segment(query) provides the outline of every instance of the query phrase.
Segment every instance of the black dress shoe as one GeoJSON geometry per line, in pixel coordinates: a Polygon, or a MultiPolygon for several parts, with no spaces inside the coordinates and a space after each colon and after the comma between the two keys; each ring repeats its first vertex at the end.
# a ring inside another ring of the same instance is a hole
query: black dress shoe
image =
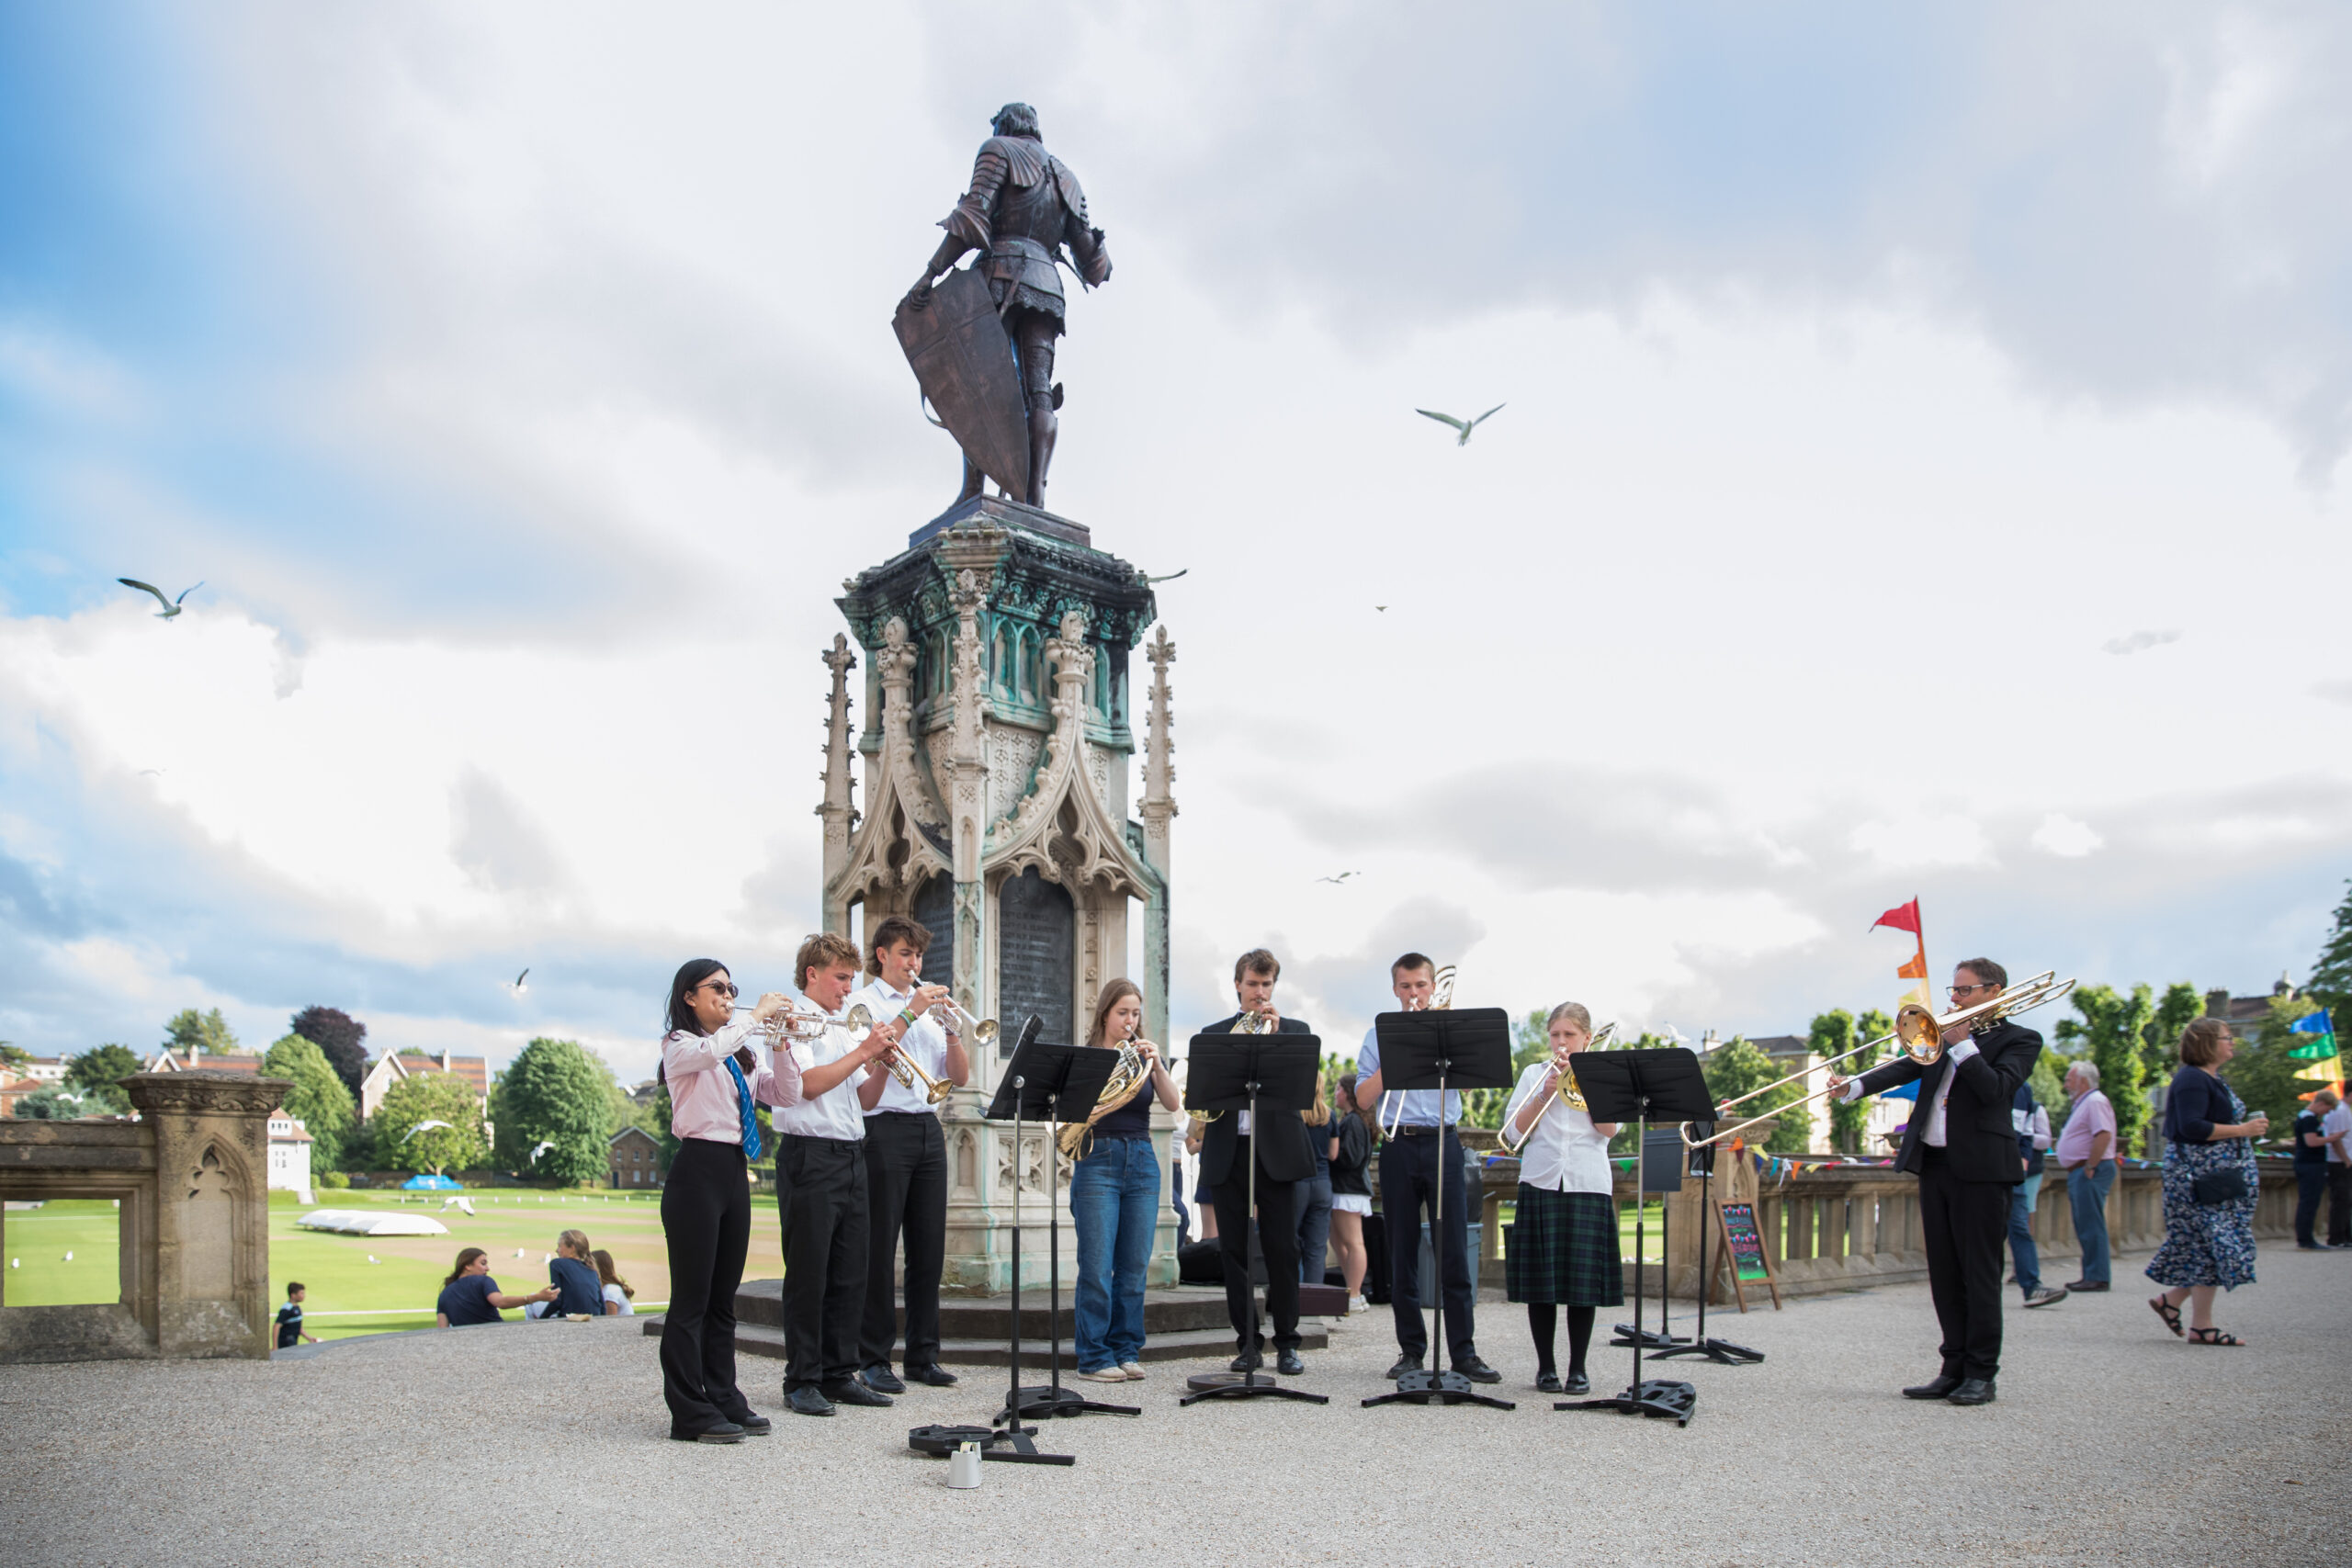
{"type": "Polygon", "coordinates": [[[1279,1351],[1276,1362],[1276,1371],[1281,1376],[1302,1376],[1306,1370],[1304,1362],[1295,1349],[1286,1348],[1279,1351]]]}
{"type": "Polygon", "coordinates": [[[1407,1353],[1399,1356],[1384,1375],[1388,1381],[1394,1381],[1409,1372],[1417,1372],[1423,1370],[1422,1358],[1418,1354],[1407,1353]]]}
{"type": "Polygon", "coordinates": [[[2070,1293],[2093,1293],[2108,1292],[2110,1288],[2110,1281],[2093,1281],[2086,1280],[2079,1280],[2069,1283],[2064,1288],[2070,1293]]]}
{"type": "Polygon", "coordinates": [[[1229,1363],[1230,1371],[1244,1373],[1258,1370],[1262,1364],[1262,1358],[1260,1352],[1253,1350],[1245,1350],[1235,1356],[1229,1363]]]}
{"type": "Polygon", "coordinates": [[[671,1436],[673,1440],[722,1444],[741,1443],[745,1436],[745,1427],[731,1422],[722,1421],[707,1427],[693,1430],[673,1427],[671,1436]]]}
{"type": "Polygon", "coordinates": [[[729,1418],[749,1436],[764,1437],[772,1434],[774,1425],[769,1417],[748,1411],[743,1415],[729,1418]]]}
{"type": "Polygon", "coordinates": [[[1994,1380],[1971,1378],[1963,1381],[1948,1396],[1947,1403],[1962,1405],[1979,1405],[1993,1403],[1996,1398],[1996,1387],[1994,1380]]]}
{"type": "Polygon", "coordinates": [[[936,1363],[919,1366],[908,1365],[904,1377],[914,1382],[935,1387],[950,1387],[957,1385],[958,1378],[936,1363]]]}
{"type": "Polygon", "coordinates": [[[821,1395],[834,1404],[875,1407],[890,1407],[895,1401],[854,1379],[820,1385],[821,1395]]]}
{"type": "Polygon", "coordinates": [[[877,1364],[865,1370],[860,1379],[868,1389],[885,1394],[899,1394],[906,1392],[906,1384],[891,1371],[888,1364],[877,1364]]]}
{"type": "Polygon", "coordinates": [[[835,1412],[835,1406],[817,1387],[803,1385],[787,1391],[786,1397],[786,1407],[795,1414],[811,1416],[831,1416],[835,1412]]]}
{"type": "Polygon", "coordinates": [[[1925,1384],[1904,1388],[1902,1392],[1905,1397],[1923,1400],[1946,1398],[1962,1386],[1962,1380],[1957,1376],[1942,1374],[1925,1384]]]}
{"type": "Polygon", "coordinates": [[[1490,1384],[1500,1382],[1501,1374],[1486,1363],[1473,1352],[1453,1358],[1451,1370],[1475,1382],[1490,1384]]]}
{"type": "Polygon", "coordinates": [[[1574,1395],[1588,1394],[1590,1391],[1590,1384],[1588,1377],[1583,1374],[1572,1373],[1566,1380],[1561,1391],[1566,1394],[1574,1395]]]}
{"type": "Polygon", "coordinates": [[[1546,1371],[1539,1374],[1534,1386],[1537,1393],[1558,1394],[1563,1392],[1563,1385],[1556,1371],[1546,1371]]]}

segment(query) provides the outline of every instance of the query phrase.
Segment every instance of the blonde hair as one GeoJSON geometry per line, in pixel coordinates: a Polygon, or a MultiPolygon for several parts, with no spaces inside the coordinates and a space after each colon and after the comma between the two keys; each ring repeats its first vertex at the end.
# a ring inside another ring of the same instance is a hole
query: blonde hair
{"type": "Polygon", "coordinates": [[[1329,1090],[1325,1075],[1318,1070],[1316,1099],[1313,1104],[1300,1114],[1303,1124],[1311,1127],[1322,1127],[1330,1123],[1332,1115],[1329,1100],[1329,1090]]]}
{"type": "Polygon", "coordinates": [[[612,1255],[605,1249],[595,1249],[590,1256],[597,1269],[602,1282],[607,1285],[617,1285],[625,1296],[633,1300],[634,1291],[626,1280],[618,1275],[612,1255]]]}
{"type": "Polygon", "coordinates": [[[1583,1004],[1573,1001],[1564,1001],[1554,1008],[1546,1019],[1546,1032],[1565,1019],[1572,1021],[1589,1037],[1592,1031],[1591,1014],[1583,1004]]]}
{"type": "Polygon", "coordinates": [[[795,983],[805,993],[808,981],[808,972],[811,968],[844,965],[855,971],[862,965],[863,959],[856,947],[836,932],[819,932],[807,938],[798,949],[795,968],[795,983]]]}
{"type": "Polygon", "coordinates": [[[584,1261],[592,1258],[589,1239],[582,1231],[576,1229],[566,1229],[559,1235],[559,1247],[570,1247],[572,1256],[584,1261]]]}

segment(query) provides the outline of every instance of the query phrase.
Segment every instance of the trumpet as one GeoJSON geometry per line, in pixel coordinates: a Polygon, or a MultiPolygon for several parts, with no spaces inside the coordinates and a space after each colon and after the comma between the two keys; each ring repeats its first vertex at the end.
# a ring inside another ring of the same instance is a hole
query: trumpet
{"type": "Polygon", "coordinates": [[[943,1018],[943,1025],[959,1035],[965,1035],[984,1047],[993,1043],[1001,1032],[998,1021],[991,1019],[974,1020],[968,1011],[954,1001],[952,996],[944,998],[935,1007],[944,1010],[947,1016],[943,1018]]]}
{"type": "MultiPolygon", "coordinates": [[[[928,1104],[936,1105],[949,1098],[955,1088],[953,1082],[933,1077],[910,1056],[895,1048],[882,1059],[884,1066],[899,1083],[910,1089],[917,1089],[919,1084],[928,1104]]],[[[856,1017],[867,1010],[861,1005],[853,1010],[850,1025],[854,1030],[865,1027],[856,1017]]]]}
{"type": "MultiPolygon", "coordinates": [[[[1918,1003],[1905,1003],[1898,1012],[1895,1030],[1821,1063],[1824,1068],[1894,1042],[1922,1068],[1937,1065],[1943,1057],[1942,1032],[1952,1027],[1966,1025],[1972,1034],[1983,1033],[2007,1018],[2062,998],[2075,987],[2075,978],[2057,979],[2053,971],[2046,971],[2005,989],[1999,997],[1939,1017],[1918,1003]]],[[[1723,1129],[1703,1139],[1691,1139],[1686,1124],[1682,1136],[1690,1148],[1705,1147],[1731,1138],[1777,1113],[1777,1110],[1723,1129]]],[[[1813,1069],[1805,1068],[1725,1101],[1717,1108],[1718,1114],[1808,1076],[1813,1069]]],[[[1826,1098],[1834,1091],[1826,1088],[1778,1108],[1783,1110],[1826,1098]]]]}
{"type": "MultiPolygon", "coordinates": [[[[808,1042],[820,1038],[833,1021],[821,1011],[801,1007],[786,998],[783,1010],[766,1019],[754,1021],[752,1032],[771,1041],[786,1040],[797,1043],[808,1042]]],[[[736,1004],[732,1010],[753,1011],[757,1004],[736,1004]]]]}
{"type": "Polygon", "coordinates": [[[1074,1160],[1081,1157],[1095,1122],[1127,1103],[1148,1079],[1152,1063],[1144,1057],[1138,1046],[1153,1043],[1138,1040],[1133,1028],[1117,1045],[1118,1058],[1084,1122],[1065,1123],[1055,1135],[1062,1155],[1074,1160]]]}
{"type": "MultiPolygon", "coordinates": [[[[1498,1140],[1506,1154],[1516,1155],[1532,1136],[1555,1102],[1580,1112],[1588,1111],[1588,1105],[1566,1063],[1559,1062],[1559,1078],[1555,1091],[1530,1122],[1526,1133],[1514,1143],[1510,1129],[1511,1118],[1506,1114],[1498,1140]]],[[[1611,1020],[1591,1036],[1584,1050],[1606,1050],[1617,1026],[1611,1020]]]]}

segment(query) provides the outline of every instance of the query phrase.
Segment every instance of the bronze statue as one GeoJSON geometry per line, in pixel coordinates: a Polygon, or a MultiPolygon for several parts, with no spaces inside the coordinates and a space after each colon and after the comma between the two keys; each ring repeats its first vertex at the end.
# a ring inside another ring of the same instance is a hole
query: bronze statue
{"type": "Polygon", "coordinates": [[[1085,197],[1074,173],[1044,149],[1035,109],[1015,102],[1001,108],[977,157],[969,189],[940,226],[946,231],[922,276],[902,300],[893,322],[927,399],[964,451],[964,479],[958,503],[977,498],[987,477],[1029,505],[1041,506],[1063,397],[1052,376],[1056,340],[1065,330],[1065,298],[1057,267],[1067,264],[1090,288],[1106,282],[1112,271],[1102,231],[1089,223],[1085,197]],[[976,250],[982,255],[969,269],[951,271],[961,257],[976,250]]]}

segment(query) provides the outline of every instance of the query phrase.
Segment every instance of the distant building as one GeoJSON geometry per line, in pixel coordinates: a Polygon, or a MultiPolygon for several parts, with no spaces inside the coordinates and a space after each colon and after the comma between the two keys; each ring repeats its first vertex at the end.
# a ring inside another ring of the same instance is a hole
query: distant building
{"type": "Polygon", "coordinates": [[[659,1187],[662,1183],[658,1167],[660,1140],[641,1127],[625,1127],[610,1140],[608,1158],[611,1186],[617,1189],[659,1187]]]}
{"type": "Polygon", "coordinates": [[[44,1057],[36,1056],[29,1058],[15,1070],[18,1075],[29,1077],[44,1084],[61,1084],[64,1081],[68,1066],[67,1059],[59,1056],[44,1057]]]}
{"type": "Polygon", "coordinates": [[[650,1107],[655,1103],[663,1089],[660,1078],[649,1078],[639,1083],[628,1091],[630,1099],[638,1105],[650,1107]]]}
{"type": "Polygon", "coordinates": [[[361,1120],[372,1119],[392,1085],[413,1077],[443,1072],[465,1079],[473,1089],[477,1101],[485,1105],[490,1080],[486,1059],[479,1056],[456,1056],[445,1051],[439,1057],[388,1052],[376,1062],[364,1077],[360,1086],[359,1107],[361,1120]]]}
{"type": "Polygon", "coordinates": [[[307,1192],[311,1189],[311,1154],[314,1141],[301,1119],[291,1116],[282,1107],[271,1112],[267,1122],[268,1155],[267,1187],[273,1190],[286,1190],[307,1192]]]}
{"type": "Polygon", "coordinates": [[[16,1115],[18,1101],[51,1085],[40,1078],[31,1077],[20,1077],[0,1068],[0,1117],[12,1117],[16,1115]]]}
{"type": "Polygon", "coordinates": [[[2233,996],[2221,988],[2206,993],[2205,1015],[2222,1019],[2240,1043],[2253,1043],[2269,1016],[2273,999],[2301,995],[2283,973],[2267,995],[2233,996]]]}
{"type": "Polygon", "coordinates": [[[205,1054],[200,1047],[190,1047],[185,1057],[175,1056],[167,1046],[161,1050],[148,1062],[143,1070],[149,1072],[184,1071],[198,1068],[209,1071],[222,1071],[259,1074],[262,1058],[248,1055],[227,1055],[205,1054]]]}

